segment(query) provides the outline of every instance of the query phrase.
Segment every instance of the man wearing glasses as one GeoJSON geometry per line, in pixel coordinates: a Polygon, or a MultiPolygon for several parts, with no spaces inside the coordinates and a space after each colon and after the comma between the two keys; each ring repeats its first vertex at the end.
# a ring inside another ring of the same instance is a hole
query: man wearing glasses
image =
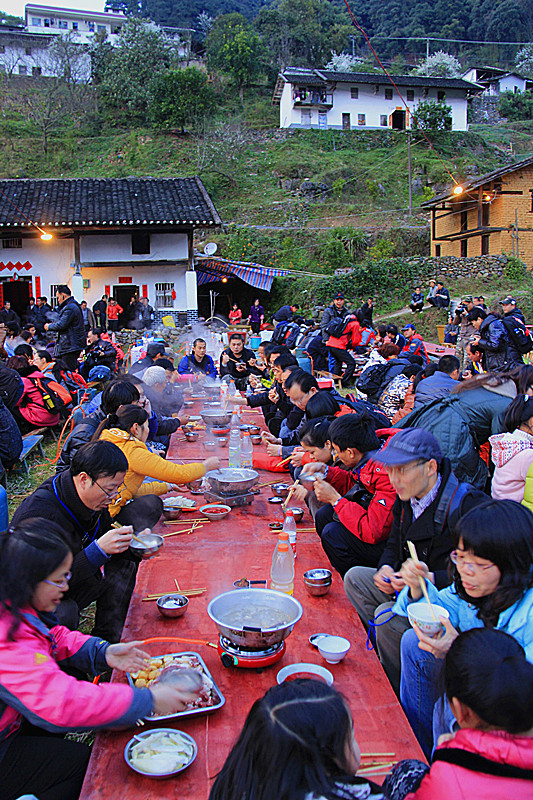
{"type": "MultiPolygon", "coordinates": [[[[74,556],[69,589],[55,612],[60,622],[73,630],[78,628],[80,612],[96,600],[96,616],[92,635],[118,643],[135,583],[138,562],[129,549],[134,527],[128,524],[113,529],[108,507],[118,495],[128,467],[127,459],[117,446],[101,440],[85,444],[78,449],[72,459],[70,468],[47,480],[20,504],[11,521],[11,529],[28,517],[42,517],[58,524],[74,556]]],[[[123,523],[131,522],[130,510],[143,527],[150,527],[156,523],[161,513],[161,502],[159,498],[146,496],[134,501],[127,507],[128,517],[123,523]],[[157,506],[149,507],[152,500],[157,500],[157,506]]]]}
{"type": "Polygon", "coordinates": [[[344,581],[346,594],[356,609],[365,627],[369,629],[369,620],[376,620],[376,648],[385,671],[395,691],[399,693],[400,661],[400,639],[409,626],[408,618],[391,615],[390,611],[397,594],[405,585],[399,575],[400,566],[410,557],[407,542],[413,541],[419,560],[427,565],[430,572],[429,578],[439,590],[450,584],[448,570],[450,554],[453,546],[451,532],[457,520],[474,506],[487,499],[485,494],[471,485],[459,482],[453,473],[448,459],[443,456],[438,442],[434,436],[423,429],[414,428],[400,431],[391,438],[386,446],[372,456],[374,460],[384,465],[397,496],[393,511],[393,526],[376,570],[364,567],[354,567],[346,573],[344,581]]]}

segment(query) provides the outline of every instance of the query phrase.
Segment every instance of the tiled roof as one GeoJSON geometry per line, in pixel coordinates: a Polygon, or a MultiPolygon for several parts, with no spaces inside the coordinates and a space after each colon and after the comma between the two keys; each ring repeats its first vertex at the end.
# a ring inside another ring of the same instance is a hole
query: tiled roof
{"type": "MultiPolygon", "coordinates": [[[[372,84],[392,86],[391,82],[387,75],[381,72],[372,73],[338,72],[323,69],[311,70],[289,67],[281,74],[288,82],[304,84],[308,86],[324,86],[331,83],[344,82],[355,84],[372,84]]],[[[400,87],[410,86],[431,87],[446,89],[463,89],[470,92],[482,89],[471,82],[458,78],[437,78],[407,75],[394,75],[393,80],[400,87]]]]}
{"type": "Polygon", "coordinates": [[[533,157],[529,157],[521,161],[506,165],[498,169],[475,178],[469,181],[460,182],[465,192],[458,196],[454,195],[453,190],[445,192],[421,204],[422,207],[429,208],[437,205],[449,199],[460,199],[463,194],[478,188],[509,173],[531,166],[533,163],[533,157]]]}
{"type": "Polygon", "coordinates": [[[32,227],[32,223],[41,226],[92,228],[106,226],[181,225],[206,226],[217,226],[221,224],[221,220],[201,180],[197,177],[187,178],[61,179],[27,180],[19,179],[0,181],[0,227],[32,227]]]}

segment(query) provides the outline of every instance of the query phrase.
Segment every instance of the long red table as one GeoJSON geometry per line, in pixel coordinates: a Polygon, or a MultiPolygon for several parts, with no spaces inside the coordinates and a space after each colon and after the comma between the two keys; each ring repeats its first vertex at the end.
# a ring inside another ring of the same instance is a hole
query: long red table
{"type": "MultiPolygon", "coordinates": [[[[167,800],[207,800],[212,783],[240,731],[251,704],[275,684],[277,672],[285,665],[302,661],[324,665],[334,674],[335,686],[345,695],[353,713],[356,737],[363,752],[396,754],[390,760],[424,757],[375,654],[366,649],[366,634],[357,615],[345,595],[341,578],[335,572],[330,592],[324,597],[310,597],[305,590],[301,574],[309,568],[329,565],[315,532],[302,532],[298,535],[294,596],[302,603],[304,614],[286,641],[287,648],[280,662],[261,671],[223,666],[216,650],[208,646],[165,644],[151,644],[146,647],[152,655],[191,650],[199,652],[226,699],[226,706],[209,715],[161,723],[164,727],[175,727],[192,735],[198,744],[198,755],[192,766],[173,779],[162,781],[143,777],[130,770],[123,758],[124,745],[134,735],[132,731],[102,733],[97,735],[80,800],[113,799],[121,795],[129,800],[149,800],[163,797],[167,800]],[[353,645],[342,663],[329,666],[309,643],[308,637],[315,632],[329,632],[347,637],[353,645]]],[[[234,509],[224,520],[208,523],[191,534],[166,537],[164,546],[153,559],[141,563],[122,639],[128,640],[167,635],[204,639],[216,644],[218,632],[206,612],[208,601],[222,592],[233,589],[233,581],[245,576],[252,580],[269,579],[271,559],[276,540],[267,523],[281,517],[280,509],[266,502],[272,491],[266,486],[250,506],[234,509]],[[141,601],[148,593],[175,591],[175,578],[183,589],[208,587],[203,596],[191,597],[186,615],[176,620],[160,617],[155,602],[141,601]]],[[[203,433],[195,444],[182,442],[176,433],[167,458],[176,461],[203,460],[208,454],[202,446],[203,433]]],[[[263,416],[244,411],[244,421],[259,424],[263,416]]],[[[312,528],[312,519],[307,511],[298,528],[312,528]]],[[[260,482],[273,481],[276,474],[262,472],[260,482]]],[[[228,448],[215,451],[227,466],[228,448]]],[[[168,533],[175,529],[167,524],[159,532],[168,533]]],[[[120,673],[113,680],[126,680],[120,673]]]]}

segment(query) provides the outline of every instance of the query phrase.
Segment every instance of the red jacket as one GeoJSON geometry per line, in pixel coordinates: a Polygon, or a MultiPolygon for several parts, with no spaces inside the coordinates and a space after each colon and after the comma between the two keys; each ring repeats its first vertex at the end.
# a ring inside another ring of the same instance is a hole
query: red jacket
{"type": "MultiPolygon", "coordinates": [[[[109,643],[57,625],[49,628],[33,609],[29,608],[23,613],[23,620],[16,632],[14,641],[9,641],[8,632],[12,622],[12,615],[4,611],[0,616],[0,757],[2,757],[6,739],[18,730],[23,715],[31,723],[52,732],[62,732],[99,727],[123,727],[135,724],[137,720],[152,712],[152,693],[143,689],[132,689],[128,685],[119,683],[95,685],[87,681],[80,681],[60,670],[60,665],[67,662],[82,671],[97,674],[108,669],[105,654],[109,643]]],[[[52,620],[56,619],[51,615],[47,615],[52,620]]]]}
{"type": "Polygon", "coordinates": [[[123,313],[123,309],[118,304],[114,305],[108,304],[107,309],[107,314],[108,320],[117,320],[119,315],[123,313]]]}
{"type": "Polygon", "coordinates": [[[352,321],[348,323],[343,334],[337,338],[330,335],[326,343],[326,346],[344,350],[353,349],[361,343],[362,339],[359,322],[354,318],[352,321]]]}
{"type": "Polygon", "coordinates": [[[418,355],[422,357],[424,366],[428,364],[429,360],[423,339],[423,337],[419,334],[415,333],[410,340],[408,340],[401,353],[406,353],[412,355],[418,355]]]}
{"type": "Polygon", "coordinates": [[[445,755],[447,751],[459,750],[466,754],[475,754],[497,765],[517,767],[527,770],[533,770],[533,738],[508,734],[502,731],[485,731],[469,729],[462,729],[457,732],[452,740],[444,743],[435,751],[434,760],[429,773],[424,777],[418,790],[405,796],[405,800],[512,800],[533,800],[533,781],[519,778],[491,774],[444,761],[438,760],[439,753],[445,755]]]}
{"type": "MultiPolygon", "coordinates": [[[[352,533],[364,542],[372,544],[385,540],[390,532],[393,520],[392,510],[397,494],[390,484],[386,470],[382,465],[370,459],[359,470],[358,479],[373,497],[367,510],[356,502],[343,498],[338,501],[334,509],[341,523],[352,533]]],[[[326,480],[341,494],[346,494],[352,487],[357,479],[354,473],[337,467],[329,467],[326,480]]]]}

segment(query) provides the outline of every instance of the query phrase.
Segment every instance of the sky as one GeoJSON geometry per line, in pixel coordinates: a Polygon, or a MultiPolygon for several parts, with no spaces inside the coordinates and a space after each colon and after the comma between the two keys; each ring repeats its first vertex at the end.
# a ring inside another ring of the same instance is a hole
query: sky
{"type": "MultiPolygon", "coordinates": [[[[79,10],[103,11],[105,0],[61,0],[58,2],[53,1],[48,3],[43,0],[35,0],[36,4],[79,10]]],[[[25,1],[21,0],[0,0],[0,10],[10,14],[24,18],[25,1]]]]}

